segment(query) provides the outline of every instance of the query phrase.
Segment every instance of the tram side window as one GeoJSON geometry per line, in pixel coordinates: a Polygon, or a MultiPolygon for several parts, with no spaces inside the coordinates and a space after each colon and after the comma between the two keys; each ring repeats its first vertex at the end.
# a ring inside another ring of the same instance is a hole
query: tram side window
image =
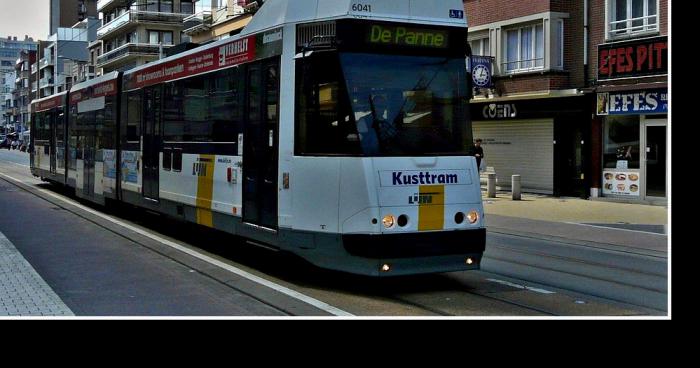
{"type": "Polygon", "coordinates": [[[142,109],[141,102],[141,91],[128,92],[127,101],[126,133],[128,143],[129,142],[140,142],[140,135],[141,113],[142,109]]]}
{"type": "Polygon", "coordinates": [[[164,140],[171,142],[236,142],[238,133],[242,132],[243,98],[242,90],[243,84],[242,73],[237,68],[165,84],[165,98],[163,115],[164,121],[164,140]]]}
{"type": "Polygon", "coordinates": [[[212,140],[216,142],[236,142],[238,134],[242,132],[242,118],[243,108],[242,101],[243,73],[239,72],[238,67],[214,74],[214,78],[210,79],[211,85],[211,94],[209,110],[210,120],[212,124],[212,140]]]}
{"type": "Polygon", "coordinates": [[[324,53],[315,55],[305,60],[297,62],[297,75],[300,81],[297,85],[297,111],[296,115],[297,127],[296,152],[303,155],[358,155],[362,154],[357,128],[354,120],[351,116],[349,102],[342,81],[342,77],[337,54],[333,53],[324,53]]]}

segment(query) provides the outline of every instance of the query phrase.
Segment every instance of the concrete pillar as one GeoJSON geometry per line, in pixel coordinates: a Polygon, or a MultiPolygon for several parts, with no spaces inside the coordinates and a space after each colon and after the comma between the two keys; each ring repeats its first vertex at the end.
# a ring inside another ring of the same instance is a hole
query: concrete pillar
{"type": "Polygon", "coordinates": [[[496,174],[494,173],[488,173],[487,186],[487,192],[488,198],[496,198],[496,174]]]}
{"type": "Polygon", "coordinates": [[[515,200],[521,200],[521,176],[519,175],[512,175],[512,199],[515,200]]]}

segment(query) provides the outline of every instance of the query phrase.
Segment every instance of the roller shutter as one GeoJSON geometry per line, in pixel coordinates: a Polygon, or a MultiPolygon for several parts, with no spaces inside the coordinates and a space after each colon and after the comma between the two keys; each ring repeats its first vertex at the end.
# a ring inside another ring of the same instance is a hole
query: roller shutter
{"type": "Polygon", "coordinates": [[[511,175],[516,174],[521,175],[522,190],[531,192],[553,194],[553,157],[554,153],[553,140],[553,120],[507,121],[481,121],[473,123],[474,138],[481,138],[487,165],[494,168],[497,176],[497,186],[504,190],[509,190],[511,186],[511,175]]]}

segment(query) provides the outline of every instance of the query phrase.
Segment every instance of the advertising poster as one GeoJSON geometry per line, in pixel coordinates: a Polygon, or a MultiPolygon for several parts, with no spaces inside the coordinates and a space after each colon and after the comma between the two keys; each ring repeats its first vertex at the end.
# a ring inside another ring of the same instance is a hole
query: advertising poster
{"type": "Polygon", "coordinates": [[[130,183],[138,184],[138,156],[139,152],[131,151],[122,151],[122,161],[121,167],[123,180],[130,183]]]}
{"type": "Polygon", "coordinates": [[[623,171],[604,171],[603,176],[603,195],[640,196],[640,177],[639,172],[623,171]]]}
{"type": "Polygon", "coordinates": [[[103,159],[104,163],[103,170],[103,176],[107,178],[116,179],[116,150],[103,150],[103,159]]]}

